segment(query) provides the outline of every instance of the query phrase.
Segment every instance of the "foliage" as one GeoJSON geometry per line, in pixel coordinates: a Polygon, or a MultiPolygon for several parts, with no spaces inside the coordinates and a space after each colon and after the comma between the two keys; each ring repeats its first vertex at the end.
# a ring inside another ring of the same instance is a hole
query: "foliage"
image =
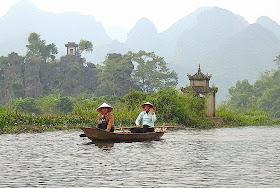
{"type": "Polygon", "coordinates": [[[93,46],[92,42],[91,42],[87,40],[82,40],[84,39],[80,40],[78,50],[79,53],[83,53],[84,51],[88,52],[92,52],[93,50],[93,46]]]}
{"type": "MultiPolygon", "coordinates": [[[[249,84],[247,80],[239,81],[237,82],[236,86],[229,89],[229,92],[231,96],[229,103],[230,107],[234,109],[239,109],[245,111],[253,108],[257,108],[266,112],[273,118],[280,118],[280,99],[279,95],[280,91],[280,67],[277,68],[279,69],[268,72],[264,72],[261,76],[260,79],[256,81],[253,85],[249,84]]],[[[279,64],[279,59],[280,55],[278,55],[275,61],[279,64]]]]}
{"type": "Polygon", "coordinates": [[[94,125],[97,123],[93,119],[84,117],[71,115],[72,116],[58,115],[38,115],[21,113],[17,113],[13,111],[7,111],[3,113],[0,113],[0,134],[7,133],[11,133],[16,132],[14,133],[27,132],[40,132],[54,130],[62,130],[66,129],[77,128],[81,126],[86,126],[94,125]]]}
{"type": "Polygon", "coordinates": [[[128,93],[133,84],[131,77],[131,73],[132,73],[134,67],[130,60],[128,56],[112,53],[114,54],[108,54],[105,61],[102,63],[104,64],[99,67],[101,70],[98,74],[98,83],[99,83],[97,92],[95,93],[99,96],[104,95],[115,95],[122,96],[127,93],[128,93]]]}
{"type": "Polygon", "coordinates": [[[4,69],[4,70],[8,67],[13,65],[17,65],[25,63],[24,62],[24,58],[23,56],[19,56],[17,53],[13,52],[9,54],[8,55],[7,57],[3,56],[0,57],[0,66],[1,70],[4,69]]]}
{"type": "Polygon", "coordinates": [[[73,108],[73,104],[71,100],[70,101],[69,97],[61,97],[57,103],[57,108],[59,111],[60,112],[66,114],[70,112],[72,112],[73,108]]]}
{"type": "Polygon", "coordinates": [[[48,59],[50,59],[53,61],[55,58],[55,54],[57,54],[58,53],[56,45],[53,43],[47,45],[45,41],[40,38],[40,35],[34,32],[30,34],[28,40],[29,44],[25,46],[27,47],[27,50],[26,59],[28,60],[32,58],[37,57],[41,58],[45,61],[43,62],[47,62],[48,59]]]}
{"type": "Polygon", "coordinates": [[[204,109],[205,111],[205,102],[204,98],[200,98],[193,95],[187,94],[182,93],[174,89],[162,89],[152,94],[147,94],[143,93],[133,90],[132,89],[130,93],[119,99],[118,104],[122,105],[117,109],[121,109],[122,114],[127,114],[126,121],[122,121],[122,123],[134,123],[140,111],[140,107],[144,102],[148,101],[153,103],[156,107],[156,111],[158,123],[170,123],[181,124],[190,127],[195,127],[199,128],[205,124],[204,109]]]}
{"type": "Polygon", "coordinates": [[[137,53],[128,52],[128,54],[131,58],[131,61],[136,64],[136,67],[134,71],[134,77],[136,81],[137,79],[136,85],[144,92],[154,92],[162,88],[171,88],[176,86],[178,82],[178,77],[176,72],[174,71],[170,71],[163,57],[156,56],[154,52],[146,52],[142,50],[141,50],[137,53]]]}
{"type": "Polygon", "coordinates": [[[266,90],[265,91],[261,97],[260,96],[258,106],[263,109],[269,114],[273,117],[280,117],[280,95],[279,97],[280,91],[280,85],[276,86],[273,87],[266,90]]]}
{"type": "Polygon", "coordinates": [[[279,69],[280,67],[280,53],[277,57],[276,55],[276,59],[274,60],[278,66],[279,69]]]}
{"type": "Polygon", "coordinates": [[[174,89],[162,89],[157,92],[151,96],[149,101],[153,102],[156,105],[159,119],[166,123],[171,122],[182,124],[189,127],[200,127],[204,122],[205,103],[205,99],[197,97],[194,95],[182,93],[174,89]]]}
{"type": "Polygon", "coordinates": [[[18,98],[14,103],[14,108],[22,112],[28,113],[32,113],[37,114],[41,113],[40,109],[37,106],[35,102],[35,99],[33,98],[28,98],[22,99],[24,98],[18,98]]]}
{"type": "Polygon", "coordinates": [[[238,110],[233,110],[229,105],[223,104],[219,106],[216,111],[216,115],[221,118],[223,125],[232,126],[239,126],[258,125],[267,125],[272,124],[272,121],[267,113],[263,111],[252,108],[253,109],[248,109],[244,111],[238,110]]]}
{"type": "Polygon", "coordinates": [[[120,103],[127,107],[128,110],[132,110],[139,107],[144,101],[145,103],[146,98],[150,95],[148,94],[146,94],[139,91],[137,91],[133,89],[132,90],[131,88],[130,93],[129,93],[124,96],[120,98],[119,99],[119,103],[120,103]]]}
{"type": "Polygon", "coordinates": [[[229,94],[233,97],[231,97],[231,106],[236,109],[239,108],[246,108],[251,106],[254,101],[251,101],[255,98],[253,98],[254,94],[254,87],[247,81],[249,80],[242,80],[244,81],[239,81],[237,82],[235,87],[231,87],[229,90],[229,94]]]}
{"type": "Polygon", "coordinates": [[[5,86],[9,91],[10,89],[10,97],[19,97],[24,96],[25,89],[24,86],[22,76],[22,66],[24,63],[24,57],[20,56],[17,53],[13,52],[6,57],[3,57],[5,56],[0,57],[0,87],[2,91],[4,90],[5,92],[5,86]],[[6,80],[7,81],[9,82],[7,84],[6,80]]]}
{"type": "Polygon", "coordinates": [[[36,103],[38,104],[38,108],[40,108],[40,111],[44,114],[52,114],[59,113],[58,109],[57,108],[57,104],[61,97],[61,95],[60,94],[56,95],[52,94],[50,95],[49,95],[36,99],[37,102],[36,103]]]}

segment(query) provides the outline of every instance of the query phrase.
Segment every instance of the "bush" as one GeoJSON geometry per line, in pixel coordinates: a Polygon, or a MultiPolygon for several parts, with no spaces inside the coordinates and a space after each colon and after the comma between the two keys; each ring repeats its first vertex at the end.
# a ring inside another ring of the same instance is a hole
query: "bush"
{"type": "Polygon", "coordinates": [[[28,98],[22,99],[24,98],[18,98],[14,103],[14,108],[15,108],[21,112],[29,113],[40,114],[41,112],[42,111],[38,108],[37,107],[36,102],[35,104],[35,99],[33,98],[28,98]]]}

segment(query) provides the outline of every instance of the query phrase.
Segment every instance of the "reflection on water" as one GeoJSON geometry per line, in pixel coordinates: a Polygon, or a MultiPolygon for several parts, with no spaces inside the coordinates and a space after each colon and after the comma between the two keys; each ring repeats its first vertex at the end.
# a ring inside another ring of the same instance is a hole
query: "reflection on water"
{"type": "Polygon", "coordinates": [[[160,141],[124,143],[110,143],[90,142],[89,138],[79,137],[80,131],[63,131],[34,134],[0,135],[0,187],[280,187],[280,161],[280,126],[257,127],[227,128],[208,130],[189,130],[167,131],[160,141]]]}
{"type": "Polygon", "coordinates": [[[104,150],[108,150],[107,151],[111,149],[114,145],[114,143],[112,142],[107,142],[97,141],[93,141],[88,143],[84,144],[86,145],[90,145],[93,144],[99,148],[104,150]]]}

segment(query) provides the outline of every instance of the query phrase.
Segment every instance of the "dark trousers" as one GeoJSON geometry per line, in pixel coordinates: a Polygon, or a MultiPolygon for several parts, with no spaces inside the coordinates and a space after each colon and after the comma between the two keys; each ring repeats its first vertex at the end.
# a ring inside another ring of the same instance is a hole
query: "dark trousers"
{"type": "Polygon", "coordinates": [[[147,125],[143,125],[143,128],[138,127],[140,128],[136,127],[137,128],[131,128],[131,133],[141,133],[154,132],[154,128],[150,127],[147,125]]]}
{"type": "MultiPolygon", "coordinates": [[[[107,123],[101,123],[103,124],[98,124],[97,128],[104,130],[106,130],[108,125],[107,123]]],[[[114,132],[114,128],[112,127],[110,130],[110,132],[114,132]]]]}

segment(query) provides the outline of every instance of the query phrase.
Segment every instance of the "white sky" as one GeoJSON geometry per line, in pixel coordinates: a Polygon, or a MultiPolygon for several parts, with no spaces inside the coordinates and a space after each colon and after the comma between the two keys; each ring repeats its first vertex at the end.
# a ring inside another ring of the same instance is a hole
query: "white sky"
{"type": "MultiPolygon", "coordinates": [[[[118,26],[124,27],[128,32],[140,18],[145,17],[152,21],[158,30],[159,33],[167,29],[174,23],[200,7],[205,6],[215,6],[226,9],[245,18],[250,23],[254,23],[259,16],[268,16],[279,24],[280,24],[280,0],[29,0],[42,10],[49,12],[61,13],[67,11],[72,11],[79,12],[86,15],[92,15],[96,20],[101,22],[105,28],[108,28],[118,26]]],[[[0,16],[5,15],[9,8],[21,0],[0,0],[0,16]]]]}

